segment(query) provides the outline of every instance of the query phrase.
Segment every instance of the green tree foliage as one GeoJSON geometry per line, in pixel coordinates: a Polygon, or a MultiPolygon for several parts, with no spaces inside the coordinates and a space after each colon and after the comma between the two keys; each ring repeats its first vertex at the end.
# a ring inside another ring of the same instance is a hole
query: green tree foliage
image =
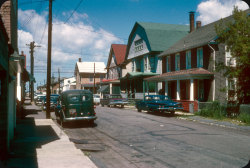
{"type": "Polygon", "coordinates": [[[232,78],[237,78],[236,90],[238,101],[238,103],[243,104],[250,104],[250,17],[249,12],[239,10],[236,6],[233,12],[234,21],[226,23],[220,22],[220,24],[216,25],[216,32],[218,36],[218,43],[224,43],[227,47],[227,51],[230,51],[232,56],[236,61],[236,67],[230,67],[225,65],[221,66],[222,65],[218,66],[219,70],[223,70],[225,76],[232,78]]]}

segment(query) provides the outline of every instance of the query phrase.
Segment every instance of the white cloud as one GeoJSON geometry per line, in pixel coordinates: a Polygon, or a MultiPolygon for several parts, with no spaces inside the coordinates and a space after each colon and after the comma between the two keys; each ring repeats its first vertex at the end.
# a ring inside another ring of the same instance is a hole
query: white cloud
{"type": "MultiPolygon", "coordinates": [[[[58,67],[62,69],[69,66],[73,67],[70,71],[74,71],[75,64],[79,57],[82,57],[82,61],[102,61],[106,64],[109,53],[110,45],[113,43],[122,43],[124,42],[113,34],[101,28],[95,28],[91,25],[87,24],[89,18],[87,14],[81,14],[75,13],[68,22],[64,25],[64,20],[55,19],[53,20],[52,37],[52,68],[57,69],[58,67]]],[[[20,51],[24,51],[27,56],[27,65],[29,65],[29,49],[26,45],[35,40],[35,44],[42,46],[40,47],[35,48],[34,59],[35,57],[35,67],[42,66],[46,71],[47,57],[47,44],[48,36],[47,13],[38,14],[33,10],[19,10],[19,23],[18,40],[20,51]]],[[[69,17],[69,13],[64,13],[65,18],[69,17]]]]}
{"type": "Polygon", "coordinates": [[[203,25],[207,24],[220,19],[228,16],[231,15],[233,10],[234,6],[238,6],[239,9],[244,10],[248,9],[248,5],[244,2],[239,0],[207,0],[202,2],[198,5],[197,12],[199,12],[199,17],[198,15],[197,20],[201,21],[203,25]]]}

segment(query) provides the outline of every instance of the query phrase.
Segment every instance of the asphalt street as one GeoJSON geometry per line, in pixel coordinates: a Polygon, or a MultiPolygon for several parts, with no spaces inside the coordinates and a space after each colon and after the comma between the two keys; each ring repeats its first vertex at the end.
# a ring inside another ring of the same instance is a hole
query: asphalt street
{"type": "Polygon", "coordinates": [[[126,109],[102,107],[98,106],[96,110],[98,118],[95,122],[95,126],[81,125],[68,125],[64,130],[79,149],[80,149],[100,168],[115,168],[119,167],[126,168],[163,168],[167,167],[174,168],[201,168],[240,168],[246,165],[250,158],[250,131],[245,131],[208,125],[190,121],[180,120],[168,114],[151,114],[143,112],[141,113],[134,110],[126,109]]]}

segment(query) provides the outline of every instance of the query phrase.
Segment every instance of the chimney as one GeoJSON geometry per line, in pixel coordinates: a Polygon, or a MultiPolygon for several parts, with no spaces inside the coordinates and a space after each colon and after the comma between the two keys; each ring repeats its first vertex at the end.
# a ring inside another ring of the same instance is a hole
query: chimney
{"type": "Polygon", "coordinates": [[[80,57],[78,62],[81,62],[81,58],[80,57]]]}
{"type": "Polygon", "coordinates": [[[189,13],[190,23],[190,33],[195,30],[194,23],[194,16],[195,12],[194,11],[190,11],[189,13]]]}
{"type": "Polygon", "coordinates": [[[196,29],[199,29],[201,26],[201,21],[196,21],[196,29]]]}

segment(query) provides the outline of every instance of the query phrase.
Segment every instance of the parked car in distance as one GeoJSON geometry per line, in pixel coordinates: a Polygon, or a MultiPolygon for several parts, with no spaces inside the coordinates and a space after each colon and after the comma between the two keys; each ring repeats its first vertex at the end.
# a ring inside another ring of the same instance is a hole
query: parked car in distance
{"type": "Polygon", "coordinates": [[[100,103],[102,107],[105,105],[109,106],[108,107],[112,106],[116,106],[118,105],[122,107],[120,108],[123,108],[125,104],[126,105],[128,104],[128,100],[125,98],[121,98],[123,97],[119,94],[106,94],[106,96],[105,94],[101,100],[100,98],[100,103]]]}
{"type": "Polygon", "coordinates": [[[94,94],[93,96],[94,100],[94,104],[99,105],[100,103],[100,95],[98,94],[94,94]]]}
{"type": "Polygon", "coordinates": [[[46,97],[46,95],[38,95],[36,99],[35,100],[35,104],[38,105],[42,105],[44,100],[46,97]]]}
{"type": "MultiPolygon", "coordinates": [[[[55,109],[58,103],[59,95],[60,94],[51,94],[50,97],[50,110],[55,111],[55,109]]],[[[43,101],[43,110],[46,110],[46,103],[47,105],[46,96],[45,99],[43,101]]]]}
{"type": "Polygon", "coordinates": [[[172,101],[168,96],[162,95],[148,95],[143,98],[145,99],[137,102],[136,101],[136,105],[135,105],[139,113],[141,110],[145,110],[151,112],[169,112],[172,114],[174,114],[176,110],[183,110],[182,104],[181,103],[172,101]]]}
{"type": "Polygon", "coordinates": [[[56,107],[55,111],[56,119],[60,121],[62,125],[66,122],[79,121],[85,121],[91,123],[92,125],[97,118],[94,110],[93,97],[93,96],[92,92],[87,90],[70,90],[62,92],[59,98],[58,106],[56,107]]]}

